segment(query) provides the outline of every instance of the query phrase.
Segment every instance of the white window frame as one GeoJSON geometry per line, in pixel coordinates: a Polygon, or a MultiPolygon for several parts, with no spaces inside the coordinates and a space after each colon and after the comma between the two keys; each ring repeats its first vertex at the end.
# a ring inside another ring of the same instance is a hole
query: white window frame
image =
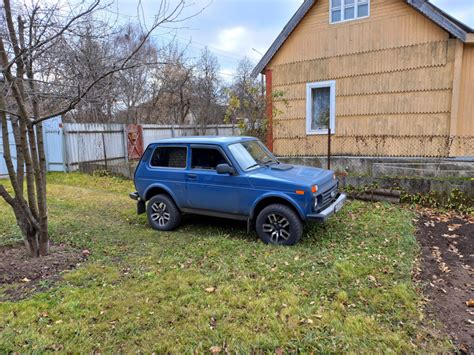
{"type": "Polygon", "coordinates": [[[306,90],[306,135],[317,135],[328,134],[328,129],[319,129],[317,130],[311,129],[312,119],[312,90],[316,88],[330,88],[330,114],[329,127],[331,130],[331,134],[335,133],[336,104],[336,81],[332,80],[333,81],[315,82],[311,83],[307,83],[306,90]]]}
{"type": "Polygon", "coordinates": [[[332,4],[333,0],[330,0],[329,5],[329,23],[332,24],[336,24],[353,21],[370,17],[370,10],[371,8],[370,4],[370,0],[354,0],[354,18],[345,20],[344,17],[344,12],[346,7],[351,7],[352,5],[353,4],[345,6],[345,0],[341,0],[341,6],[333,9],[332,4]],[[368,7],[368,13],[366,16],[358,17],[358,5],[362,5],[367,3],[368,7]],[[341,12],[341,19],[342,20],[333,22],[332,19],[332,14],[333,10],[340,10],[341,12]]]}

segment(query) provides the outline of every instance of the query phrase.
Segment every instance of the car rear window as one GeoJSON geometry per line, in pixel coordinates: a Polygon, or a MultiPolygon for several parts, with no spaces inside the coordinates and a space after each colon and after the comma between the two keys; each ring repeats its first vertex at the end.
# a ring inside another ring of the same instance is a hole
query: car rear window
{"type": "Polygon", "coordinates": [[[154,167],[184,168],[186,168],[187,147],[157,147],[154,151],[150,164],[154,167]]]}

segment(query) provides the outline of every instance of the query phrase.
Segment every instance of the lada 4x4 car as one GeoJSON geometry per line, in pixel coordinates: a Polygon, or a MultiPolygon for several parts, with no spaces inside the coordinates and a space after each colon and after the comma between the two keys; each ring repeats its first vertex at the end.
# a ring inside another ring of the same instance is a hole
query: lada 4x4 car
{"type": "Polygon", "coordinates": [[[148,146],[137,167],[134,180],[137,191],[129,195],[138,202],[137,209],[139,214],[146,213],[151,227],[161,231],[173,230],[179,225],[183,214],[196,214],[235,219],[247,221],[247,230],[255,228],[262,242],[285,245],[294,245],[303,235],[303,223],[311,221],[324,221],[342,208],[346,200],[346,196],[338,191],[338,183],[333,171],[310,167],[291,165],[279,162],[260,140],[250,137],[183,137],[161,140],[148,146]]]}

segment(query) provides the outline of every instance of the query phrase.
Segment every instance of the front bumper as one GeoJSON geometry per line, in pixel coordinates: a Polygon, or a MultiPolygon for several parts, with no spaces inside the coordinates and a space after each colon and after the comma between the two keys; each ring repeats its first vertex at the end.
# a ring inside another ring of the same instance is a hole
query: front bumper
{"type": "Polygon", "coordinates": [[[346,195],[341,193],[336,200],[336,201],[329,206],[324,210],[316,214],[309,214],[306,216],[307,220],[312,221],[316,221],[323,222],[325,221],[334,214],[340,211],[345,203],[347,199],[346,195]]]}

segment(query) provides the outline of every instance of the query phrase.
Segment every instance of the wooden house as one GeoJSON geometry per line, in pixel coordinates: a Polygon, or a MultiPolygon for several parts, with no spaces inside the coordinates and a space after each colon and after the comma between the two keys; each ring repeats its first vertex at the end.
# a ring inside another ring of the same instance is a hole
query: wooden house
{"type": "Polygon", "coordinates": [[[328,129],[331,129],[331,149],[333,154],[355,156],[455,157],[474,156],[474,30],[425,0],[305,0],[256,67],[253,75],[263,73],[266,77],[269,125],[269,145],[278,156],[314,156],[327,154],[328,129]],[[283,96],[273,94],[279,91],[283,96]]]}

